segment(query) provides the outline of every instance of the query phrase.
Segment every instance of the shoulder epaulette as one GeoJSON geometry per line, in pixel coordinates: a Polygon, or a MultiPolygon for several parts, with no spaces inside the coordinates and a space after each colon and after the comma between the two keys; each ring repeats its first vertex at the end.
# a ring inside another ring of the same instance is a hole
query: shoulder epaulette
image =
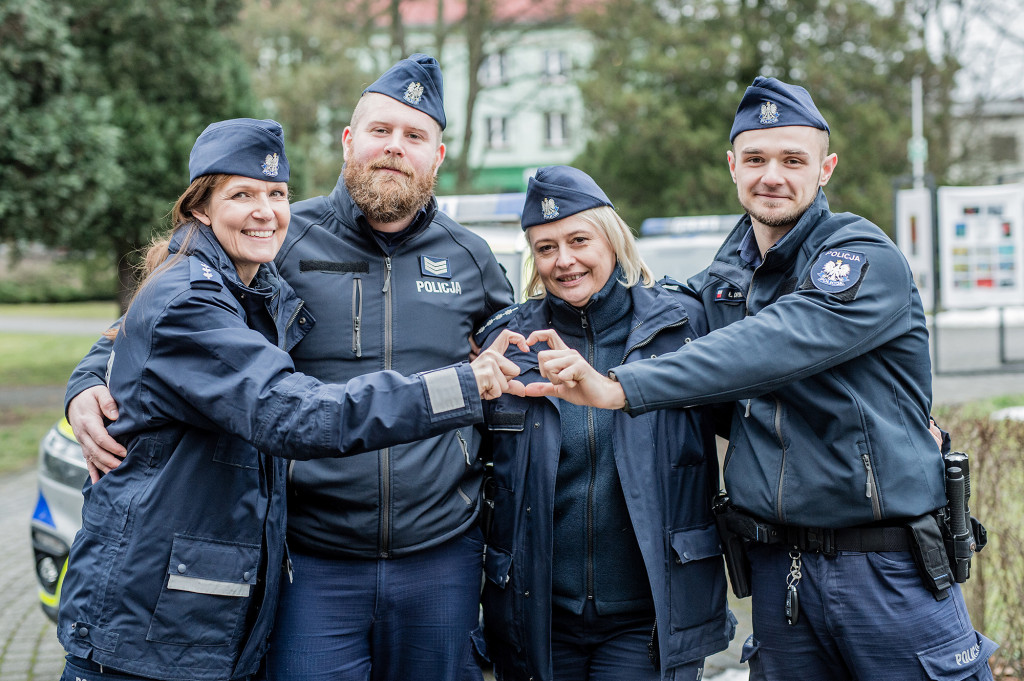
{"type": "Polygon", "coordinates": [[[519,309],[519,305],[517,304],[505,308],[492,315],[474,334],[474,341],[477,345],[481,345],[493,329],[497,327],[499,323],[512,315],[519,309]]]}
{"type": "Polygon", "coordinates": [[[686,284],[678,281],[671,277],[666,276],[657,282],[657,285],[667,290],[688,295],[699,300],[698,294],[686,284]]]}
{"type": "Polygon", "coordinates": [[[190,270],[190,284],[192,289],[199,289],[220,290],[224,284],[222,276],[207,264],[195,256],[189,256],[190,270]]]}

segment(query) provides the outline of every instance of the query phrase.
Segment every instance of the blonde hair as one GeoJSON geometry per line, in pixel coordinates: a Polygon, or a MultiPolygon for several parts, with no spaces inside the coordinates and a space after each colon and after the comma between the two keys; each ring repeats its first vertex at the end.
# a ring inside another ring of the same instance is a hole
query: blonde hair
{"type": "MultiPolygon", "coordinates": [[[[176,201],[170,213],[172,227],[170,231],[159,237],[155,237],[145,249],[140,262],[135,269],[138,282],[132,293],[125,314],[129,311],[143,288],[161,273],[189,254],[189,246],[199,229],[199,225],[192,215],[192,210],[207,207],[215,189],[232,176],[225,174],[202,175],[195,179],[176,201]],[[184,232],[179,249],[171,256],[169,247],[172,240],[180,232],[184,232]]],[[[119,325],[106,330],[103,335],[112,341],[120,329],[119,325]]]]}
{"type": "MultiPolygon", "coordinates": [[[[641,283],[645,287],[652,287],[655,281],[652,272],[642,259],[636,246],[635,239],[630,229],[614,209],[609,206],[601,206],[582,211],[575,215],[602,233],[608,241],[623,272],[623,278],[619,282],[629,288],[641,283]]],[[[526,294],[529,299],[540,299],[545,297],[547,293],[536,267],[531,243],[530,254],[525,265],[526,294]]]]}

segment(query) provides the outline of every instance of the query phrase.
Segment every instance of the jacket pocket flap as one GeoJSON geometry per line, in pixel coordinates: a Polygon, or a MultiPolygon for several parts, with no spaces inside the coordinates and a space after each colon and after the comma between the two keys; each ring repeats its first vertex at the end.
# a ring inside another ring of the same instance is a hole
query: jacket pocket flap
{"type": "Polygon", "coordinates": [[[512,560],[512,556],[505,551],[492,546],[487,546],[485,564],[484,568],[487,579],[498,586],[504,589],[508,582],[509,578],[512,560]]]}
{"type": "Polygon", "coordinates": [[[930,678],[940,681],[959,681],[973,677],[981,669],[987,665],[988,659],[998,646],[988,638],[972,630],[958,638],[918,653],[918,659],[930,678]]]}
{"type": "Polygon", "coordinates": [[[256,583],[259,561],[260,547],[256,545],[227,542],[177,535],[173,540],[168,568],[168,589],[214,595],[245,597],[249,595],[252,586],[256,583]]]}
{"type": "Polygon", "coordinates": [[[677,556],[677,562],[682,563],[714,557],[722,553],[721,542],[716,528],[713,524],[705,527],[693,529],[676,531],[671,534],[671,545],[677,556]]]}

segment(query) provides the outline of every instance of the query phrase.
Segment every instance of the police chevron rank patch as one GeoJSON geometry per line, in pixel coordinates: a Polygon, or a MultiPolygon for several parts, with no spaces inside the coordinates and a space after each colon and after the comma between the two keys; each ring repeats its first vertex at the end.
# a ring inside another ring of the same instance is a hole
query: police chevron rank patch
{"type": "Polygon", "coordinates": [[[827,249],[820,254],[811,271],[810,279],[814,286],[820,290],[832,293],[838,293],[848,290],[860,280],[861,275],[867,264],[866,256],[862,253],[843,249],[827,249]]]}
{"type": "Polygon", "coordinates": [[[449,265],[449,258],[420,255],[421,275],[440,278],[451,279],[452,275],[449,265]]]}

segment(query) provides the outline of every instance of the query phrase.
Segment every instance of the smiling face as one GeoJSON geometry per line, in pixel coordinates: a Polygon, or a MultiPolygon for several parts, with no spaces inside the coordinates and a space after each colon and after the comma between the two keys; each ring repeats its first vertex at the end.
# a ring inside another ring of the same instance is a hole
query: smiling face
{"type": "Polygon", "coordinates": [[[584,307],[593,296],[602,289],[615,269],[616,259],[613,247],[601,231],[577,214],[550,223],[531,226],[526,230],[538,274],[547,292],[577,307],[584,307]]]}
{"type": "Polygon", "coordinates": [[[342,173],[349,193],[374,227],[383,231],[396,231],[408,225],[415,213],[427,203],[433,193],[437,171],[445,155],[439,124],[427,114],[380,93],[368,93],[361,99],[354,112],[351,124],[343,133],[345,166],[342,173]],[[399,222],[395,229],[389,228],[399,222]]]}
{"type": "Polygon", "coordinates": [[[754,224],[774,230],[788,231],[815,200],[818,188],[827,185],[837,161],[836,154],[826,155],[828,138],[824,131],[806,126],[785,126],[743,132],[736,136],[732,150],[727,153],[731,175],[737,187],[739,202],[750,215],[754,224]]]}
{"type": "Polygon", "coordinates": [[[260,264],[272,261],[283,243],[290,220],[290,208],[287,184],[254,179],[242,176],[229,176],[214,189],[207,205],[201,209],[191,209],[192,216],[211,228],[218,241],[232,260],[242,282],[248,285],[255,275],[260,264]]]}

